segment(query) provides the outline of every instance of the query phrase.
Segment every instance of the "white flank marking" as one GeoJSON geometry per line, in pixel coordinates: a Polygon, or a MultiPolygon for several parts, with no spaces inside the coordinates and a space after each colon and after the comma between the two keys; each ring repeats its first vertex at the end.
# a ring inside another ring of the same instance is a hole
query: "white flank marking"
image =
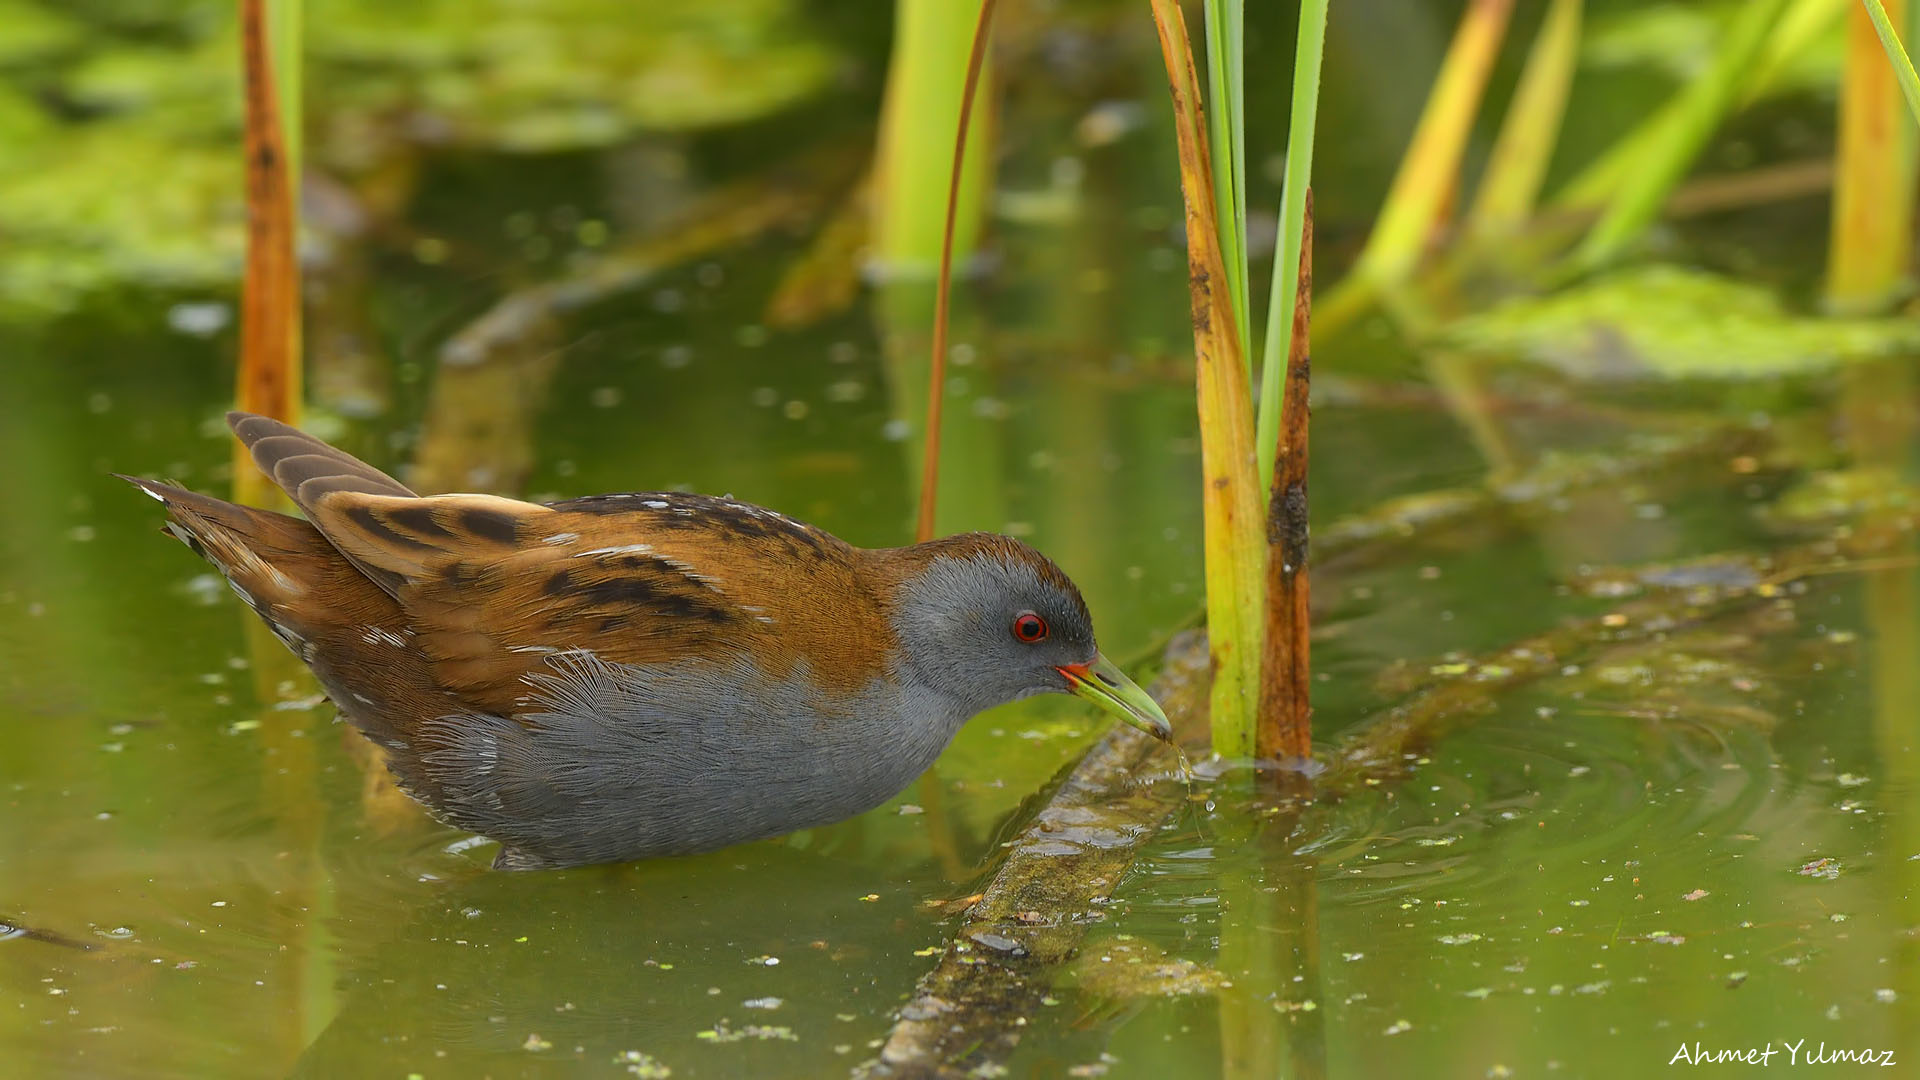
{"type": "Polygon", "coordinates": [[[261,560],[267,575],[281,592],[290,596],[302,596],[306,591],[303,586],[271,564],[261,560]]]}
{"type": "Polygon", "coordinates": [[[652,546],[643,543],[617,546],[594,549],[576,553],[575,557],[588,557],[604,555],[633,554],[650,554],[654,550],[652,546]]]}

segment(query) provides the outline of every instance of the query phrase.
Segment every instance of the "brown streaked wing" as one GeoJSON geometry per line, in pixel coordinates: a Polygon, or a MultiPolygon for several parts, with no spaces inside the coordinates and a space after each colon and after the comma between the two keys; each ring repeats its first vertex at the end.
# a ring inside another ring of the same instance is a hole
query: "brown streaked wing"
{"type": "Polygon", "coordinates": [[[647,544],[637,543],[583,551],[548,545],[524,549],[495,562],[449,561],[402,587],[400,599],[413,621],[416,645],[432,659],[436,680],[466,700],[506,716],[518,711],[529,689],[524,676],[544,668],[547,657],[561,651],[588,650],[611,662],[646,665],[669,664],[724,654],[765,642],[764,628],[727,595],[684,563],[651,552],[647,544]]]}
{"type": "Polygon", "coordinates": [[[389,475],[303,431],[269,417],[236,411],[227,414],[228,425],[249,451],[258,467],[290,496],[301,509],[311,514],[311,504],[327,491],[349,490],[372,494],[406,497],[416,494],[389,475]]]}
{"type": "Polygon", "coordinates": [[[305,507],[313,524],[350,560],[384,590],[397,597],[406,584],[439,575],[449,563],[482,566],[509,558],[518,550],[521,530],[526,523],[554,513],[539,505],[487,495],[462,494],[421,497],[399,497],[350,491],[329,491],[305,507]]]}
{"type": "Polygon", "coordinates": [[[755,662],[769,678],[784,678],[803,665],[812,684],[830,695],[854,694],[887,675],[896,644],[894,630],[871,587],[872,555],[822,531],[769,509],[730,498],[678,493],[642,493],[593,497],[551,504],[557,515],[543,520],[540,542],[585,551],[643,542],[652,553],[726,596],[740,615],[736,636],[766,641],[755,653],[755,662]]]}

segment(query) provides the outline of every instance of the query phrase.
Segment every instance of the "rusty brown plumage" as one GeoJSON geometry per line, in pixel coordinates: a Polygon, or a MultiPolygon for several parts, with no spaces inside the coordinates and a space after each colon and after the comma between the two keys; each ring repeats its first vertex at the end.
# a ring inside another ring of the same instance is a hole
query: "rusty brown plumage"
{"type": "Polygon", "coordinates": [[[400,784],[451,822],[502,841],[498,866],[528,869],[700,850],[837,820],[880,804],[925,769],[971,714],[1037,692],[1077,692],[1165,737],[1159,708],[1099,654],[1080,592],[1052,561],[1015,539],[978,532],[896,549],[864,550],[773,511],[728,498],[665,492],[605,495],[540,505],[486,494],[417,495],[388,474],[293,428],[262,417],[233,413],[228,421],[260,469],[286,491],[308,520],[247,508],[150,480],[131,480],[167,507],[170,531],[215,565],[266,624],[310,666],[347,719],[383,746],[400,784]]]}
{"type": "MultiPolygon", "coordinates": [[[[259,612],[270,624],[305,625],[322,616],[362,628],[328,639],[337,651],[387,661],[398,651],[423,670],[427,689],[508,716],[529,690],[525,678],[556,652],[590,648],[607,661],[657,665],[745,651],[777,679],[801,664],[824,691],[852,693],[880,677],[895,640],[869,582],[895,583],[923,565],[929,553],[912,548],[865,551],[783,515],[731,499],[666,492],[593,496],[544,505],[480,494],[416,495],[392,477],[299,430],[264,417],[232,414],[229,421],[259,467],[287,492],[312,523],[258,511],[235,516],[220,501],[136,479],[169,506],[196,544],[256,599],[273,595],[279,615],[259,612]],[[327,585],[284,597],[274,592],[268,574],[280,571],[327,585]],[[404,637],[406,649],[394,651],[378,631],[404,637]],[[247,569],[256,546],[264,569],[247,569]]],[[[1004,537],[976,534],[941,542],[955,549],[1005,549],[1004,537]]]]}

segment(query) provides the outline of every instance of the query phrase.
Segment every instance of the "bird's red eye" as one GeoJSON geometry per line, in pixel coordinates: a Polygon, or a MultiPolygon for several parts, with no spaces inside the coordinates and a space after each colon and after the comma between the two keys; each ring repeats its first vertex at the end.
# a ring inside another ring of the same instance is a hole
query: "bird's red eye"
{"type": "Polygon", "coordinates": [[[1012,628],[1015,637],[1024,643],[1036,643],[1046,638],[1048,634],[1048,626],[1045,620],[1033,612],[1024,612],[1015,617],[1012,628]]]}

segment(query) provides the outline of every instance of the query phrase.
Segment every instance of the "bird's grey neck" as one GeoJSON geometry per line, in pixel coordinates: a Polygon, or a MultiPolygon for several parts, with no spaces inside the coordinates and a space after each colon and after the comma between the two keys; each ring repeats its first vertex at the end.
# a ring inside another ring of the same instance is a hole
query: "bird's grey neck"
{"type": "Polygon", "coordinates": [[[914,684],[931,693],[922,704],[931,709],[937,701],[960,716],[954,728],[970,717],[1009,700],[1006,693],[968,664],[952,643],[968,635],[964,620],[975,619],[990,606],[992,598],[971,576],[955,574],[937,558],[900,590],[889,619],[902,646],[899,674],[904,682],[914,684]]]}

